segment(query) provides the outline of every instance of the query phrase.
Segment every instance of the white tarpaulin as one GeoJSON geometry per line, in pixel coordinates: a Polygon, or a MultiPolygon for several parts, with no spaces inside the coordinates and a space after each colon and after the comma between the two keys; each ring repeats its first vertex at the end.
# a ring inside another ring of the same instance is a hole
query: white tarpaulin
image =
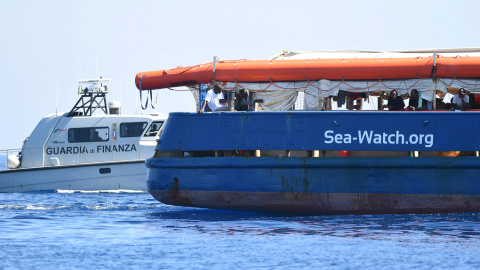
{"type": "MultiPolygon", "coordinates": [[[[447,92],[447,88],[444,83],[435,83],[430,79],[410,79],[406,80],[388,80],[366,81],[340,81],[324,80],[309,82],[305,81],[297,82],[276,82],[254,83],[226,83],[226,89],[237,89],[242,88],[256,92],[256,98],[264,100],[262,107],[264,110],[283,111],[291,109],[296,100],[298,91],[304,92],[304,110],[319,110],[323,107],[324,99],[330,96],[338,96],[340,91],[349,92],[373,94],[377,95],[382,92],[389,92],[395,89],[401,95],[410,94],[411,90],[417,89],[423,98],[428,101],[433,101],[434,89],[447,92]]],[[[470,90],[468,83],[475,85],[476,80],[465,80],[463,84],[465,89],[470,90]]],[[[480,90],[480,86],[476,91],[480,90]]]]}
{"type": "Polygon", "coordinates": [[[450,57],[455,57],[460,56],[464,57],[469,56],[480,56],[480,48],[455,48],[451,49],[435,49],[413,50],[387,51],[361,51],[355,50],[333,51],[290,51],[286,50],[270,58],[271,60],[292,59],[320,59],[365,58],[404,58],[427,57],[433,57],[435,53],[439,56],[450,57]]]}
{"type": "Polygon", "coordinates": [[[448,87],[457,88],[463,88],[470,92],[480,92],[480,79],[472,78],[462,79],[464,78],[438,78],[438,84],[437,89],[443,92],[447,92],[448,88],[448,87]]]}
{"type": "Polygon", "coordinates": [[[432,101],[436,90],[447,93],[449,88],[464,88],[468,91],[473,92],[480,92],[480,79],[438,78],[436,83],[429,78],[427,79],[391,80],[361,81],[334,81],[330,80],[291,82],[240,83],[226,83],[226,89],[238,89],[242,88],[256,92],[256,98],[264,100],[262,107],[265,110],[278,111],[285,111],[291,109],[296,100],[298,92],[304,92],[304,110],[318,110],[322,109],[325,98],[331,96],[339,96],[340,91],[360,93],[366,93],[370,95],[377,95],[382,92],[389,92],[395,89],[399,95],[410,94],[411,90],[417,89],[423,99],[428,101],[432,101]]]}
{"type": "MultiPolygon", "coordinates": [[[[361,93],[365,95],[353,95],[355,100],[363,97],[366,101],[376,103],[376,100],[368,98],[374,96],[380,96],[385,100],[391,90],[395,90],[406,100],[413,89],[417,89],[422,98],[432,103],[435,98],[444,98],[446,93],[457,94],[458,88],[464,88],[471,93],[480,92],[480,78],[438,78],[434,83],[430,77],[423,79],[385,80],[363,80],[353,81],[345,80],[341,81],[329,80],[288,82],[279,82],[239,83],[231,82],[225,83],[225,90],[229,91],[243,88],[250,91],[256,92],[256,99],[264,99],[261,105],[264,110],[280,111],[291,110],[295,104],[295,109],[300,108],[304,110],[319,110],[323,109],[327,97],[336,97],[341,99],[346,96],[345,92],[350,93],[361,93]]],[[[360,51],[356,50],[340,51],[284,51],[270,59],[274,60],[293,59],[351,59],[374,58],[384,59],[389,58],[395,58],[440,57],[480,57],[480,48],[457,48],[453,49],[435,49],[392,51],[360,51]]]]}

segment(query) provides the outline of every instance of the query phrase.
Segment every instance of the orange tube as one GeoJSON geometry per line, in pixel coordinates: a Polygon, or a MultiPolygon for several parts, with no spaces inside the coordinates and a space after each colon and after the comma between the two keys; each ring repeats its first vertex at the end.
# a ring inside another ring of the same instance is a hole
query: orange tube
{"type": "MultiPolygon", "coordinates": [[[[279,60],[239,60],[221,61],[216,63],[215,80],[225,82],[258,82],[281,81],[299,81],[327,79],[332,80],[363,80],[428,78],[432,77],[433,57],[419,58],[384,58],[323,59],[279,60]]],[[[143,72],[138,73],[135,79],[136,85],[140,90],[140,79],[141,77],[141,89],[146,90],[180,86],[184,86],[211,82],[213,78],[213,63],[166,70],[143,72]]],[[[480,57],[461,57],[453,58],[439,57],[437,61],[437,77],[480,77],[480,57]]]]}
{"type": "Polygon", "coordinates": [[[203,83],[210,83],[213,79],[213,65],[211,64],[200,65],[189,67],[182,67],[174,69],[143,72],[137,74],[135,80],[137,88],[143,90],[158,89],[172,87],[193,85],[203,83]],[[142,78],[141,83],[141,89],[140,86],[140,78],[142,78]]]}
{"type": "Polygon", "coordinates": [[[451,78],[455,77],[460,78],[476,78],[480,77],[480,57],[462,57],[451,57],[449,58],[445,57],[441,57],[437,58],[437,77],[446,78],[451,78]]]}

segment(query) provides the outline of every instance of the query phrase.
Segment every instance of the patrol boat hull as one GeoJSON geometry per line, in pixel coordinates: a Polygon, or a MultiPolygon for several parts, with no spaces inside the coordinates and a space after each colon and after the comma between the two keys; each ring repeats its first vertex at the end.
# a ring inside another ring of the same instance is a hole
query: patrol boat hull
{"type": "Polygon", "coordinates": [[[145,181],[146,173],[144,161],[138,160],[139,161],[97,163],[76,165],[69,165],[53,167],[34,168],[0,171],[0,192],[30,192],[47,191],[70,190],[117,190],[146,191],[147,189],[145,181]]]}

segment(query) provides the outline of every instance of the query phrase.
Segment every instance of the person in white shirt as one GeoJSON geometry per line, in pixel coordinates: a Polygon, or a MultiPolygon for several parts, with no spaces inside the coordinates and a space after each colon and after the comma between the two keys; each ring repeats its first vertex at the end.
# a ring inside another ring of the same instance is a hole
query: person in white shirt
{"type": "Polygon", "coordinates": [[[452,101],[453,109],[456,110],[467,111],[465,110],[469,109],[470,104],[469,103],[469,97],[470,96],[466,95],[465,90],[464,88],[460,88],[457,95],[454,96],[452,101]]]}
{"type": "Polygon", "coordinates": [[[225,103],[220,103],[220,99],[224,99],[223,91],[223,87],[220,85],[216,84],[213,89],[211,89],[208,91],[206,96],[203,102],[201,110],[197,113],[201,114],[204,110],[207,103],[209,107],[212,112],[221,111],[226,111],[227,109],[227,104],[225,103]]]}

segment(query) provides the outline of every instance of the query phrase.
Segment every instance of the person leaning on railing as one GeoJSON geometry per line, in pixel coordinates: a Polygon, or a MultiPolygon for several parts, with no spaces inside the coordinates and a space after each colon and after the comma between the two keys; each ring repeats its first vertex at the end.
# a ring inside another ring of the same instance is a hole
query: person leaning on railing
{"type": "Polygon", "coordinates": [[[420,96],[417,89],[413,89],[410,94],[410,95],[409,103],[407,109],[411,111],[421,111],[426,109],[427,107],[427,100],[420,98],[420,96]]]}
{"type": "Polygon", "coordinates": [[[211,89],[208,91],[201,108],[198,112],[198,114],[201,114],[205,109],[205,107],[208,103],[208,106],[211,110],[212,112],[219,111],[226,111],[227,107],[227,103],[222,103],[220,100],[224,99],[223,91],[223,87],[220,85],[216,84],[213,89],[211,89]]]}
{"type": "Polygon", "coordinates": [[[459,111],[459,110],[464,111],[468,110],[470,106],[469,100],[470,101],[469,97],[466,93],[464,88],[460,88],[457,95],[454,96],[452,100],[453,109],[459,111]]]}
{"type": "Polygon", "coordinates": [[[390,93],[390,98],[389,96],[387,106],[390,111],[395,111],[404,110],[405,106],[404,102],[401,96],[400,98],[396,90],[392,90],[390,93]]]}

